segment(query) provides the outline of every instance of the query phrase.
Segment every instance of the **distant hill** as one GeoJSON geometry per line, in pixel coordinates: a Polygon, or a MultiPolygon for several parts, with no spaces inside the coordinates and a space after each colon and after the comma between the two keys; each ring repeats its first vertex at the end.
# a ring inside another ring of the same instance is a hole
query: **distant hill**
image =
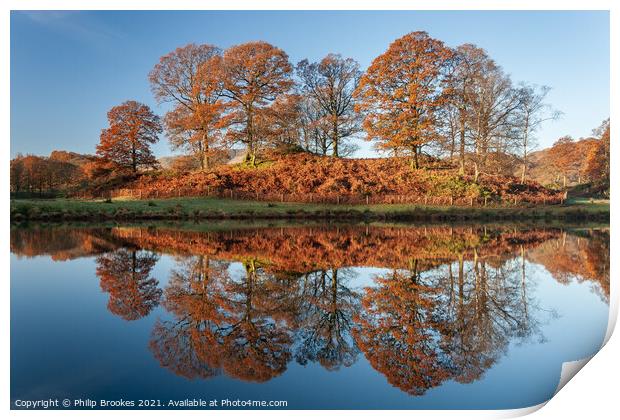
{"type": "MultiPolygon", "coordinates": [[[[200,168],[200,163],[195,157],[191,156],[178,155],[176,156],[166,156],[158,158],[158,161],[162,169],[166,170],[187,171],[195,170],[200,168]]],[[[220,151],[212,160],[212,164],[235,164],[242,163],[244,160],[247,152],[243,149],[232,149],[220,151]]]]}
{"type": "Polygon", "coordinates": [[[76,166],[80,167],[94,160],[96,156],[87,154],[81,154],[73,152],[60,150],[55,150],[50,153],[49,159],[61,162],[70,163],[76,166]]]}

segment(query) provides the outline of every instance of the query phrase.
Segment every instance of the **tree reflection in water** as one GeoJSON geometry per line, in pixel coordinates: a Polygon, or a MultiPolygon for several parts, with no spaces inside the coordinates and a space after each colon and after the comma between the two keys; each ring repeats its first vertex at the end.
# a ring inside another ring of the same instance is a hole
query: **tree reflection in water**
{"type": "Polygon", "coordinates": [[[448,380],[466,383],[479,379],[505,353],[509,343],[534,338],[542,340],[539,325],[549,313],[540,309],[532,291],[536,281],[527,278],[527,263],[543,264],[554,278],[561,283],[588,281],[605,302],[609,299],[609,230],[581,230],[570,234],[559,229],[519,229],[436,226],[428,227],[336,227],[269,228],[206,232],[134,228],[42,230],[12,230],[11,252],[27,256],[48,254],[60,260],[95,255],[102,290],[109,294],[108,310],[130,321],[146,316],[160,303],[168,315],[156,319],[149,348],[162,366],[185,378],[207,378],[222,374],[247,381],[265,382],[283,373],[292,359],[300,364],[317,363],[330,371],[353,365],[361,354],[393,385],[410,394],[418,396],[448,380]],[[163,291],[151,274],[160,253],[175,256],[175,266],[163,291]],[[384,269],[367,287],[356,286],[358,273],[353,267],[372,267],[384,269]]]}
{"type": "Polygon", "coordinates": [[[281,318],[286,315],[287,297],[286,284],[263,270],[259,261],[252,259],[243,260],[244,275],[235,280],[227,270],[227,262],[212,261],[203,256],[179,258],[181,269],[173,271],[169,284],[164,293],[164,307],[176,316],[174,321],[156,321],[150,348],[163,365],[186,377],[210,377],[222,371],[232,377],[260,382],[268,380],[284,372],[291,355],[292,330],[281,318]]]}
{"type": "Polygon", "coordinates": [[[149,314],[153,308],[157,306],[162,292],[158,287],[158,281],[149,275],[158,260],[158,256],[153,252],[122,248],[117,250],[106,253],[96,258],[97,266],[96,273],[100,280],[101,289],[109,294],[108,309],[113,313],[127,320],[136,320],[149,314]]]}
{"type": "Polygon", "coordinates": [[[359,351],[351,336],[351,330],[353,326],[353,317],[360,307],[359,301],[360,295],[346,284],[355,274],[346,269],[333,268],[329,270],[321,270],[303,275],[299,280],[301,284],[301,296],[296,323],[298,345],[295,360],[303,366],[309,362],[318,362],[328,370],[335,370],[342,366],[351,366],[356,360],[359,351]]]}

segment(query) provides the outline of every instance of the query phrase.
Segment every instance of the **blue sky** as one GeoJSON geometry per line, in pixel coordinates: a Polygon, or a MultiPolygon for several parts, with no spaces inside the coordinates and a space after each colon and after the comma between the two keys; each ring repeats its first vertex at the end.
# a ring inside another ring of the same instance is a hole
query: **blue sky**
{"type": "MultiPolygon", "coordinates": [[[[395,39],[411,31],[423,30],[451,46],[473,43],[485,49],[512,77],[515,82],[524,81],[553,87],[547,101],[565,114],[560,120],[546,123],[538,134],[540,147],[548,147],[561,135],[586,136],[609,115],[610,87],[609,34],[609,12],[445,11],[338,12],[334,11],[296,12],[259,11],[237,12],[168,11],[24,12],[11,13],[11,156],[20,153],[48,154],[52,150],[71,150],[83,153],[94,153],[100,130],[106,126],[106,111],[129,98],[147,103],[159,114],[165,113],[167,105],[158,106],[150,91],[147,75],[161,55],[190,42],[215,44],[223,48],[251,40],[265,40],[285,50],[294,64],[304,58],[316,60],[331,52],[354,58],[364,68],[395,39]]],[[[163,135],[162,140],[153,148],[158,156],[172,154],[163,135]]],[[[363,141],[359,156],[371,156],[370,145],[363,141]]]]}

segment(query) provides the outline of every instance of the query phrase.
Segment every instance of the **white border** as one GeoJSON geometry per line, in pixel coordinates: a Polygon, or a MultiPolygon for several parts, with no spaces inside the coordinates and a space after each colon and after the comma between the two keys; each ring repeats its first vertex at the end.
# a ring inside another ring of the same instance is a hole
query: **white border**
{"type": "MultiPolygon", "coordinates": [[[[427,10],[611,10],[611,119],[617,122],[618,74],[618,45],[620,2],[609,0],[523,0],[519,1],[509,0],[383,0],[379,2],[364,2],[352,0],[340,0],[337,5],[333,0],[299,0],[293,3],[289,0],[235,0],[226,2],[190,0],[106,0],[4,0],[2,4],[0,54],[0,78],[2,82],[2,96],[0,100],[0,119],[4,142],[0,140],[0,150],[2,154],[2,195],[9,197],[10,113],[10,10],[199,10],[278,10],[400,10],[404,9],[427,10]]],[[[617,356],[620,346],[616,337],[609,340],[617,319],[618,305],[618,291],[614,283],[611,288],[610,305],[610,320],[606,337],[606,345],[583,370],[578,381],[572,381],[555,397],[550,401],[545,409],[537,412],[532,418],[545,419],[562,418],[566,419],[586,417],[600,419],[614,418],[618,407],[615,383],[619,373],[617,356]]],[[[517,410],[491,411],[295,411],[212,411],[190,412],[117,411],[113,413],[104,411],[10,411],[9,416],[19,418],[108,418],[112,415],[135,418],[202,417],[216,418],[241,417],[280,419],[290,418],[313,419],[317,416],[334,416],[359,419],[386,416],[393,418],[458,418],[475,419],[516,417],[534,412],[546,404],[517,410]]],[[[5,411],[9,409],[9,348],[10,289],[9,274],[9,202],[5,198],[2,207],[4,221],[2,236],[2,256],[5,284],[2,310],[3,332],[0,356],[5,376],[0,389],[0,403],[5,411]]],[[[612,257],[611,278],[616,280],[620,272],[614,261],[619,249],[614,224],[618,199],[617,193],[612,196],[611,215],[611,253],[612,257]]],[[[619,160],[620,149],[612,141],[612,190],[616,192],[620,168],[619,160]]],[[[578,362],[568,365],[567,372],[576,373],[584,364],[578,362]]],[[[612,123],[612,137],[617,140],[619,132],[616,125],[612,123]]]]}

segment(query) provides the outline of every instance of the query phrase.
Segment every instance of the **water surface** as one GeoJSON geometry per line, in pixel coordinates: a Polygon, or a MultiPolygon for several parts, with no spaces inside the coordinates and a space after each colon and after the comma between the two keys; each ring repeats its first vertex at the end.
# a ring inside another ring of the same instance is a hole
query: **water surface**
{"type": "Polygon", "coordinates": [[[323,225],[265,227],[212,224],[189,226],[105,226],[92,228],[72,226],[12,228],[11,237],[11,399],[80,398],[98,400],[179,399],[286,400],[289,409],[438,408],[521,408],[550,399],[558,383],[562,363],[593,355],[601,346],[607,325],[609,290],[609,229],[501,226],[323,225]]]}

